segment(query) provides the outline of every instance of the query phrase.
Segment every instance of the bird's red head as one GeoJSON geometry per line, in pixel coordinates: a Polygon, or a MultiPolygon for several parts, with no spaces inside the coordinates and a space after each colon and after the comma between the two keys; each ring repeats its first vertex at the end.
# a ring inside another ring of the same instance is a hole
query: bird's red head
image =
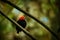
{"type": "Polygon", "coordinates": [[[25,16],[20,16],[19,20],[25,20],[25,16]]]}

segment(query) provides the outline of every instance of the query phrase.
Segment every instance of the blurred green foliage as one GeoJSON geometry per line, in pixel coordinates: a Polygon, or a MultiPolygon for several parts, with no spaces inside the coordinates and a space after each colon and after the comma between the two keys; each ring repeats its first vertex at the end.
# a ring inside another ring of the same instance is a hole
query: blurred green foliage
{"type": "MultiPolygon", "coordinates": [[[[56,7],[55,2],[56,2],[56,0],[42,0],[40,1],[40,0],[8,0],[15,4],[25,11],[29,13],[44,23],[45,24],[51,29],[55,32],[57,33],[57,30],[58,30],[59,26],[58,26],[58,22],[57,22],[58,20],[57,20],[57,12],[58,12],[58,8],[56,7]],[[42,2],[40,3],[40,2],[42,2]],[[41,11],[43,11],[41,12],[41,11]],[[28,8],[27,8],[28,7],[28,8]],[[28,10],[28,11],[27,10],[28,10]]],[[[3,11],[8,17],[10,17],[11,19],[17,20],[19,16],[22,15],[22,14],[25,15],[26,18],[26,21],[27,21],[27,26],[26,29],[27,29],[27,31],[28,31],[37,38],[37,40],[56,40],[55,37],[51,36],[51,34],[43,26],[37,23],[37,22],[32,19],[32,18],[29,17],[21,12],[18,11],[19,11],[12,7],[11,6],[0,1],[0,10],[3,11]]],[[[18,40],[21,39],[21,40],[30,40],[30,38],[23,33],[20,32],[18,36],[14,27],[16,26],[13,24],[8,20],[0,14],[0,37],[1,39],[0,40],[14,40],[14,37],[17,38],[18,40]],[[11,35],[11,36],[10,36],[11,35]],[[8,38],[7,38],[8,37],[8,38]],[[7,39],[6,39],[7,38],[7,39]]]]}

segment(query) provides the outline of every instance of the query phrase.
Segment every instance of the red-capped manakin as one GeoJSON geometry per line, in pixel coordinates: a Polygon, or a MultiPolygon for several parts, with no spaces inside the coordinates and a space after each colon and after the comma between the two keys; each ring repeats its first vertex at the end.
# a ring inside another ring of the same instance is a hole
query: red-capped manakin
{"type": "MultiPolygon", "coordinates": [[[[25,17],[26,16],[20,16],[18,19],[17,23],[23,27],[24,28],[25,28],[27,23],[26,24],[25,17]]],[[[21,30],[22,31],[18,26],[16,28],[18,34],[21,30]]]]}

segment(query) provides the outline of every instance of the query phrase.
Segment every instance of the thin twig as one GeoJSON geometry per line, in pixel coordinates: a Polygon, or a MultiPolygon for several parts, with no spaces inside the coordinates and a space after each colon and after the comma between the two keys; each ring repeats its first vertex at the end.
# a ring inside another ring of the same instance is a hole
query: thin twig
{"type": "Polygon", "coordinates": [[[33,40],[36,40],[32,35],[21,26],[15,21],[14,20],[10,18],[1,11],[0,12],[1,16],[2,15],[6,18],[11,22],[17,26],[15,27],[18,27],[27,35],[33,40]]]}
{"type": "MultiPolygon", "coordinates": [[[[3,0],[3,2],[4,2],[12,6],[13,7],[24,13],[25,14],[33,19],[38,22],[38,23],[41,24],[44,28],[46,28],[48,31],[59,40],[60,39],[56,33],[53,32],[51,29],[48,28],[49,27],[28,13],[22,10],[22,9],[17,6],[9,1],[6,0],[3,0]]],[[[2,1],[2,0],[1,0],[2,1]]]]}

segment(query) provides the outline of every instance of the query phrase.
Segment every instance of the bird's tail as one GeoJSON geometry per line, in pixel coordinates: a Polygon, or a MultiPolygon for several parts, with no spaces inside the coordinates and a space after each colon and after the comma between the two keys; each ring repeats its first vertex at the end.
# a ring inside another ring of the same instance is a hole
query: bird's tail
{"type": "Polygon", "coordinates": [[[16,32],[19,33],[19,31],[16,32]]]}
{"type": "Polygon", "coordinates": [[[19,28],[15,30],[17,30],[17,33],[21,32],[22,30],[19,28]]]}

